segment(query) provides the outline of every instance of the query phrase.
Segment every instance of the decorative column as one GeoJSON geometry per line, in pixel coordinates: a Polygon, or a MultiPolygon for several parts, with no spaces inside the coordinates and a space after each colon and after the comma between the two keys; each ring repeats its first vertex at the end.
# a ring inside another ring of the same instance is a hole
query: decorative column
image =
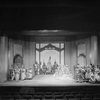
{"type": "MultiPolygon", "coordinates": [[[[39,50],[39,62],[40,64],[41,58],[41,53],[39,50]]],[[[39,44],[39,49],[40,51],[40,42],[39,44]]]]}
{"type": "MultiPolygon", "coordinates": [[[[61,65],[61,50],[59,52],[59,62],[61,65]]],[[[59,48],[61,49],[61,43],[59,43],[59,48]]]]}

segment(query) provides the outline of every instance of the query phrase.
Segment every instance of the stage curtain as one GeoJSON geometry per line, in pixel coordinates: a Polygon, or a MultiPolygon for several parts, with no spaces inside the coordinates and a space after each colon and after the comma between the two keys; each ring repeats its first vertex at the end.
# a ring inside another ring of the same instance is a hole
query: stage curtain
{"type": "Polygon", "coordinates": [[[71,51],[70,55],[71,53],[70,57],[71,55],[70,62],[70,67],[71,65],[70,69],[73,75],[74,73],[74,68],[76,65],[76,42],[75,41],[71,41],[71,48],[70,53],[71,51]]]}
{"type": "Polygon", "coordinates": [[[70,58],[71,52],[71,42],[67,42],[66,40],[65,45],[65,65],[68,65],[68,68],[70,68],[70,62],[71,56],[70,58]]]}
{"type": "Polygon", "coordinates": [[[35,49],[35,42],[33,41],[24,41],[23,51],[23,55],[24,63],[26,69],[31,68],[33,69],[33,76],[35,74],[34,71],[33,64],[35,64],[35,54],[36,56],[35,52],[36,54],[35,49]]]}
{"type": "Polygon", "coordinates": [[[8,38],[4,36],[1,36],[0,39],[0,82],[2,82],[7,81],[8,67],[8,38]]]}
{"type": "Polygon", "coordinates": [[[90,59],[92,64],[97,65],[98,63],[98,47],[97,36],[92,36],[91,39],[91,48],[90,59]]]}
{"type": "Polygon", "coordinates": [[[26,40],[28,39],[20,39],[22,40],[16,39],[17,40],[14,39],[10,39],[9,37],[9,48],[8,52],[9,50],[8,55],[8,66],[9,64],[8,68],[10,68],[13,63],[13,59],[14,55],[18,53],[19,54],[23,57],[23,64],[24,64],[26,69],[29,69],[31,67],[33,70],[33,76],[34,74],[34,70],[33,65],[35,62],[35,42],[30,40],[31,39],[26,40]]]}
{"type": "Polygon", "coordinates": [[[90,54],[91,50],[90,45],[91,47],[91,40],[90,42],[91,38],[90,37],[86,39],[85,38],[86,44],[86,61],[88,66],[90,63],[90,54]]]}

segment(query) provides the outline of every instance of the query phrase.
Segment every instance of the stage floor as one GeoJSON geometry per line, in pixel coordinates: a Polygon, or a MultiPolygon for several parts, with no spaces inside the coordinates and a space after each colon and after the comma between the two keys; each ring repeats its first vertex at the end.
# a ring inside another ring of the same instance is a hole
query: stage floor
{"type": "Polygon", "coordinates": [[[65,80],[58,79],[52,75],[37,75],[31,80],[26,80],[20,81],[22,80],[18,81],[9,81],[1,83],[0,82],[0,86],[93,86],[91,85],[95,86],[96,85],[96,86],[100,84],[93,84],[92,84],[84,82],[85,83],[78,83],[73,79],[69,79],[69,78],[65,80]]]}

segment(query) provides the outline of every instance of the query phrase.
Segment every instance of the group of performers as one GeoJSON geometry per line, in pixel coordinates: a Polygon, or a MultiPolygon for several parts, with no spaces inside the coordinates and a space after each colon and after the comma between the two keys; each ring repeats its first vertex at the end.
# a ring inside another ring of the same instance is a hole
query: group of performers
{"type": "Polygon", "coordinates": [[[18,81],[19,80],[32,79],[33,75],[31,74],[33,73],[31,68],[27,69],[23,66],[25,65],[20,66],[20,67],[17,65],[12,65],[10,69],[9,68],[10,74],[10,80],[14,80],[18,81]]]}
{"type": "Polygon", "coordinates": [[[33,65],[35,69],[35,73],[38,74],[54,74],[56,69],[57,69],[58,65],[56,61],[55,61],[53,65],[51,63],[51,56],[50,56],[48,61],[46,65],[44,61],[43,60],[43,65],[40,61],[40,63],[35,62],[35,64],[33,65]]]}
{"type": "Polygon", "coordinates": [[[33,75],[33,71],[31,66],[28,66],[30,67],[26,69],[24,65],[22,56],[20,54],[16,54],[13,59],[13,63],[10,67],[9,70],[9,80],[14,80],[18,81],[19,80],[32,79],[33,75]]]}
{"type": "MultiPolygon", "coordinates": [[[[61,78],[66,79],[70,78],[73,79],[73,76],[70,71],[67,65],[58,65],[56,61],[55,61],[53,65],[51,63],[51,58],[50,56],[47,64],[46,65],[44,61],[42,65],[41,61],[38,65],[37,61],[34,65],[33,63],[33,66],[29,67],[29,69],[26,69],[24,65],[19,63],[15,63],[12,67],[11,65],[10,72],[10,79],[13,80],[18,80],[31,79],[33,78],[33,74],[35,71],[35,75],[40,74],[51,74],[57,78],[61,78]]],[[[77,80],[77,82],[92,82],[90,83],[100,82],[100,70],[99,66],[95,66],[92,64],[86,66],[82,66],[78,64],[77,65],[75,68],[75,80],[77,80]]]]}
{"type": "Polygon", "coordinates": [[[55,77],[59,79],[64,79],[73,78],[73,76],[70,71],[67,65],[58,65],[56,61],[55,61],[53,65],[52,66],[50,59],[51,61],[51,57],[50,56],[47,64],[46,65],[44,61],[42,65],[41,63],[39,64],[36,62],[34,65],[35,69],[35,73],[38,74],[48,74],[48,73],[53,75],[55,77]]]}
{"type": "Polygon", "coordinates": [[[70,71],[67,65],[62,65],[64,66],[60,65],[59,65],[56,70],[54,74],[54,76],[58,79],[66,80],[67,79],[73,79],[73,76],[70,71]]]}
{"type": "Polygon", "coordinates": [[[33,78],[33,74],[35,71],[35,75],[40,74],[46,74],[51,73],[49,74],[54,74],[56,69],[57,69],[58,65],[56,61],[55,60],[53,67],[51,63],[51,58],[50,56],[47,64],[47,66],[44,61],[42,65],[41,61],[38,65],[37,61],[34,65],[33,63],[33,66],[30,66],[29,69],[26,69],[24,65],[22,64],[17,63],[16,65],[16,63],[11,66],[9,70],[10,74],[10,80],[19,80],[32,79],[33,78]]]}
{"type": "Polygon", "coordinates": [[[77,82],[87,82],[96,83],[100,82],[100,70],[98,65],[96,66],[95,66],[91,64],[84,67],[78,64],[75,68],[75,70],[76,76],[75,74],[77,82]]]}
{"type": "Polygon", "coordinates": [[[58,66],[57,62],[55,60],[54,65],[51,65],[50,61],[49,63],[48,61],[47,66],[44,61],[42,65],[41,62],[39,65],[37,62],[33,65],[35,69],[35,74],[54,74],[58,66]]]}

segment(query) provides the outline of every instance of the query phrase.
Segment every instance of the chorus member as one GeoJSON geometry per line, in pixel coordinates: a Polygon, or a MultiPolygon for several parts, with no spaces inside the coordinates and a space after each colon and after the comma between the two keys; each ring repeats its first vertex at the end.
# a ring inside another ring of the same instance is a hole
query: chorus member
{"type": "Polygon", "coordinates": [[[95,74],[93,70],[91,68],[90,73],[90,80],[89,81],[93,83],[95,82],[95,74]]]}
{"type": "Polygon", "coordinates": [[[99,70],[98,66],[95,66],[95,81],[100,82],[100,68],[99,70]]]}
{"type": "Polygon", "coordinates": [[[45,62],[43,62],[43,67],[42,65],[43,71],[43,73],[46,74],[47,68],[45,62]]]}

